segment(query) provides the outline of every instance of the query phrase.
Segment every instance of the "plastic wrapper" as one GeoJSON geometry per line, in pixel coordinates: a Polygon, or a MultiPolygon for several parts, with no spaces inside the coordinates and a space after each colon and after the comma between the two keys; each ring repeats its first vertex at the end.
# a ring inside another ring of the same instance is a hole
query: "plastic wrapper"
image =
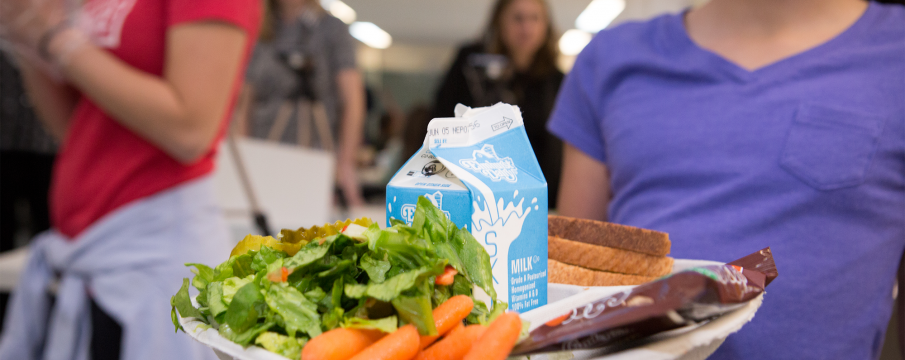
{"type": "Polygon", "coordinates": [[[526,355],[550,352],[590,349],[600,349],[603,353],[623,350],[652,335],[704,322],[741,307],[764,292],[765,287],[778,275],[770,250],[767,248],[727,264],[697,267],[576,307],[532,331],[527,338],[520,342],[513,351],[513,355],[526,355]]]}

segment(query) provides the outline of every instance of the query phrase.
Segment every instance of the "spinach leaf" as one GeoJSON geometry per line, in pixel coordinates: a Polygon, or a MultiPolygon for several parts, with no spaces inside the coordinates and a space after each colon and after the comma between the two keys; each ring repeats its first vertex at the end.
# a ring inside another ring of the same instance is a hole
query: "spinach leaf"
{"type": "Polygon", "coordinates": [[[232,300],[229,304],[225,316],[225,322],[236,335],[241,334],[252,328],[257,322],[258,318],[265,316],[266,306],[264,299],[259,286],[253,282],[249,282],[238,290],[232,300]]]}
{"type": "Polygon", "coordinates": [[[225,304],[229,305],[233,300],[234,297],[240,288],[253,281],[253,276],[249,276],[244,278],[233,277],[226,279],[222,282],[222,288],[223,294],[222,298],[225,304]]]}

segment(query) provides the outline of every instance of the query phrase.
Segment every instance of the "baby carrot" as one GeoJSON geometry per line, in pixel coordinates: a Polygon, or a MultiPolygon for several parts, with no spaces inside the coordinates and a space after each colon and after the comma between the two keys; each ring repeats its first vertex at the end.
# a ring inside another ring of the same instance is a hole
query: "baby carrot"
{"type": "Polygon", "coordinates": [[[418,331],[413,325],[409,324],[398,329],[394,332],[379,340],[354,356],[351,360],[408,360],[414,357],[419,350],[418,344],[419,335],[418,331]]]}
{"type": "Polygon", "coordinates": [[[465,295],[458,295],[452,297],[442,304],[439,305],[432,313],[438,333],[438,335],[428,336],[421,336],[420,345],[421,350],[437,340],[441,336],[447,333],[454,328],[456,324],[461,322],[473,309],[474,303],[471,298],[465,295]]]}
{"type": "Polygon", "coordinates": [[[440,360],[460,360],[467,354],[474,344],[485,332],[487,328],[481,325],[470,325],[464,328],[460,325],[444,338],[423,351],[416,356],[414,360],[429,360],[433,359],[440,360]]]}
{"type": "Polygon", "coordinates": [[[376,330],[354,329],[337,328],[326,332],[314,338],[305,345],[301,353],[301,359],[308,360],[347,360],[382,338],[385,334],[376,330]]]}
{"type": "Polygon", "coordinates": [[[514,312],[508,312],[501,315],[491,323],[486,332],[473,344],[472,348],[463,359],[465,360],[502,360],[506,359],[517,341],[521,330],[521,321],[518,314],[514,312]]]}

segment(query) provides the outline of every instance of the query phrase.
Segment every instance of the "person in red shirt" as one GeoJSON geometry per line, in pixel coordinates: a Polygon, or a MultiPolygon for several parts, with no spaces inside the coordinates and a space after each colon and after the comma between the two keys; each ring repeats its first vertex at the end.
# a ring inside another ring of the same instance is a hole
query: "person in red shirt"
{"type": "MultiPolygon", "coordinates": [[[[222,138],[261,19],[260,0],[84,0],[78,10],[69,9],[62,0],[3,0],[0,6],[0,38],[15,45],[26,89],[43,124],[62,142],[55,165],[49,201],[53,230],[37,239],[29,265],[62,273],[60,292],[80,292],[90,296],[92,312],[108,313],[122,328],[124,358],[213,358],[211,350],[201,351],[184,336],[173,335],[169,317],[169,294],[175,293],[182,278],[190,275],[181,263],[204,258],[211,263],[221,263],[229,251],[227,233],[213,197],[211,175],[216,146],[222,138]],[[169,327],[169,331],[158,334],[161,322],[169,327]]],[[[58,293],[43,351],[38,344],[20,353],[7,351],[14,340],[5,337],[0,344],[0,357],[35,358],[75,343],[72,359],[87,352],[86,342],[55,327],[82,326],[67,324],[67,314],[78,320],[89,303],[74,302],[58,293]]],[[[33,334],[15,342],[42,343],[33,334]]],[[[18,306],[33,307],[22,294],[18,306]]],[[[39,281],[24,274],[22,283],[39,281]]],[[[23,321],[12,310],[10,321],[23,321]]],[[[11,309],[17,307],[15,293],[11,309]]]]}

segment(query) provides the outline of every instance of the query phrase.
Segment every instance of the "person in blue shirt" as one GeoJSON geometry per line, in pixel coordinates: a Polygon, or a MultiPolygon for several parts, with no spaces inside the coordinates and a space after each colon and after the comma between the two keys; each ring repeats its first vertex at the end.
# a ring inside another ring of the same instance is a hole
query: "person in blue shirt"
{"type": "Polygon", "coordinates": [[[780,274],[769,288],[757,316],[738,333],[730,336],[711,358],[720,359],[877,359],[892,310],[897,269],[905,247],[905,7],[853,0],[713,0],[698,8],[641,22],[629,23],[599,33],[578,57],[559,94],[547,128],[566,142],[559,199],[561,215],[598,219],[668,232],[672,241],[672,257],[729,261],[770,245],[780,274]]]}

